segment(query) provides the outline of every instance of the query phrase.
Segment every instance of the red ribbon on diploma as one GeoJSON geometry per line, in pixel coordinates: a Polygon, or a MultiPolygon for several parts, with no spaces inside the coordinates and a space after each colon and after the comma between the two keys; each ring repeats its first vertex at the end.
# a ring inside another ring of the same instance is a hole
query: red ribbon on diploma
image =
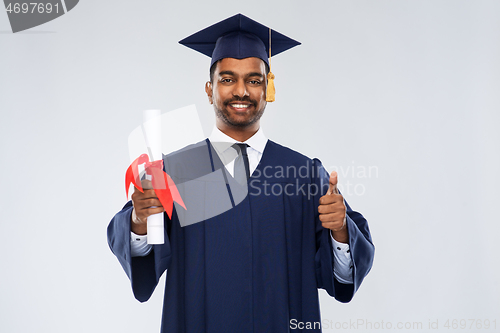
{"type": "Polygon", "coordinates": [[[125,182],[127,198],[128,198],[128,191],[131,183],[142,192],[144,192],[139,177],[138,166],[141,164],[145,164],[146,173],[152,176],[152,182],[153,188],[159,200],[170,218],[172,217],[173,205],[174,200],[185,209],[186,208],[174,182],[168,174],[163,171],[163,160],[158,160],[150,162],[148,154],[142,154],[135,160],[132,163],[128,168],[126,172],[125,182]]]}

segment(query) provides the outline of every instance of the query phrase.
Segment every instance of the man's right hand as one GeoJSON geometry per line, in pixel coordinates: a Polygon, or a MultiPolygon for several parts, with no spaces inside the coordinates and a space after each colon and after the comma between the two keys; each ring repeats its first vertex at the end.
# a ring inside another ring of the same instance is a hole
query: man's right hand
{"type": "Polygon", "coordinates": [[[147,180],[142,180],[141,182],[144,192],[140,192],[137,188],[134,188],[134,193],[132,194],[133,210],[131,218],[131,231],[138,235],[143,235],[147,234],[147,218],[151,215],[157,214],[165,211],[152,187],[151,181],[147,180]]]}

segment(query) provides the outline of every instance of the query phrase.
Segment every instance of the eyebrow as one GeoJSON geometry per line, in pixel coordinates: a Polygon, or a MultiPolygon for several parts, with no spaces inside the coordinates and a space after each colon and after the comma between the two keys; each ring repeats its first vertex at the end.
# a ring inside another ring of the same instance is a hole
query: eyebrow
{"type": "Polygon", "coordinates": [[[228,75],[234,76],[235,75],[233,71],[228,71],[230,70],[226,71],[219,72],[219,76],[228,75]]]}
{"type": "Polygon", "coordinates": [[[258,72],[253,72],[251,73],[250,73],[246,76],[248,77],[252,77],[256,76],[262,78],[264,78],[264,75],[262,73],[258,72]]]}
{"type": "MultiPolygon", "coordinates": [[[[252,72],[248,74],[247,73],[246,77],[252,77],[256,76],[262,78],[264,78],[264,75],[262,73],[258,72],[252,72]]],[[[219,72],[219,76],[227,75],[236,76],[234,72],[229,70],[225,71],[219,72]]]]}

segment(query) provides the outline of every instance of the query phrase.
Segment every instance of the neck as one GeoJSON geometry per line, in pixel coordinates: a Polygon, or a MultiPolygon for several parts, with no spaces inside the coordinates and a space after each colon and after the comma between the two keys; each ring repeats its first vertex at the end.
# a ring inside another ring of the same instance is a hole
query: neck
{"type": "Polygon", "coordinates": [[[254,135],[258,130],[260,126],[258,122],[247,127],[235,127],[227,126],[227,124],[216,121],[216,125],[219,130],[228,136],[240,142],[244,142],[254,135]]]}

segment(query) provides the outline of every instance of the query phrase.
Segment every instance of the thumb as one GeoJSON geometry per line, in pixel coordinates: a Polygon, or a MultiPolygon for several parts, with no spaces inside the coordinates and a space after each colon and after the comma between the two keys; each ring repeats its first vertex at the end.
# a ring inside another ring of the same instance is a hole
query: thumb
{"type": "Polygon", "coordinates": [[[339,193],[337,188],[338,176],[337,172],[336,171],[332,171],[331,175],[330,173],[329,184],[329,189],[327,193],[328,194],[333,194],[333,193],[337,194],[339,193]]]}

